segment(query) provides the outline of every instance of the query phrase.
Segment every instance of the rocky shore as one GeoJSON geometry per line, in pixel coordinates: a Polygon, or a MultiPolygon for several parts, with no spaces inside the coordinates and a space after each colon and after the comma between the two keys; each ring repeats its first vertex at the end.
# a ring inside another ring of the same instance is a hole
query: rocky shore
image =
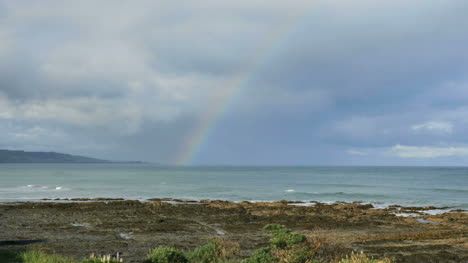
{"type": "Polygon", "coordinates": [[[239,243],[245,256],[269,242],[267,234],[261,227],[271,223],[283,224],[295,231],[302,232],[317,243],[317,253],[321,253],[324,259],[330,259],[355,251],[363,251],[370,256],[395,258],[395,262],[468,262],[468,214],[463,211],[450,211],[440,214],[428,213],[439,208],[431,207],[408,207],[392,206],[382,209],[374,208],[371,204],[353,203],[326,204],[315,202],[308,203],[287,201],[271,202],[243,202],[237,203],[225,201],[162,199],[151,199],[144,202],[115,199],[94,199],[78,198],[69,200],[44,200],[44,202],[8,203],[0,204],[0,250],[39,249],[81,259],[93,253],[100,254],[108,254],[121,253],[127,262],[141,262],[150,249],[160,246],[170,246],[182,249],[190,249],[206,243],[210,238],[217,236],[239,243]]]}

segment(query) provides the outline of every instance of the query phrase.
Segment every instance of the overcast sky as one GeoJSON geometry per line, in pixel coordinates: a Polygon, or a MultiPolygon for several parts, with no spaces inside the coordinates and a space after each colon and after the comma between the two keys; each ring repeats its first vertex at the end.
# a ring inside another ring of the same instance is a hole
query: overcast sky
{"type": "Polygon", "coordinates": [[[191,164],[340,165],[468,165],[468,0],[448,0],[338,1],[334,0],[294,1],[251,0],[105,1],[0,0],[0,148],[64,152],[117,160],[139,160],[172,164],[187,150],[186,139],[196,134],[205,117],[211,116],[209,132],[192,160],[191,164]],[[233,89],[237,92],[219,108],[217,101],[227,89],[233,89]]]}

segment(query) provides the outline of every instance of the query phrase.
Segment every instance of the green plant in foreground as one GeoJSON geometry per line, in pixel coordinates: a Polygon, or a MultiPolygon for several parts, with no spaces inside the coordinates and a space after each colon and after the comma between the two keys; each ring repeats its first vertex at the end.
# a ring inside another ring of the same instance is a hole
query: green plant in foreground
{"type": "Polygon", "coordinates": [[[275,224],[269,224],[264,227],[264,229],[269,231],[271,236],[270,242],[271,244],[274,248],[283,249],[287,247],[289,247],[305,242],[307,239],[304,235],[296,233],[293,233],[287,228],[283,225],[275,224]]]}
{"type": "Polygon", "coordinates": [[[187,263],[189,262],[187,258],[184,253],[177,249],[168,247],[160,247],[151,251],[144,263],[187,263]]]}
{"type": "Polygon", "coordinates": [[[209,240],[208,244],[201,246],[197,248],[189,254],[189,262],[194,263],[220,263],[231,262],[235,255],[239,254],[239,246],[237,243],[231,242],[221,239],[209,240]]]}
{"type": "Polygon", "coordinates": [[[268,251],[263,251],[263,256],[266,257],[272,256],[268,259],[260,258],[256,261],[252,261],[252,263],[257,262],[299,263],[309,263],[316,262],[314,259],[315,251],[310,245],[305,235],[291,232],[290,230],[283,225],[275,224],[269,224],[264,227],[265,230],[269,231],[270,237],[270,250],[268,250],[269,255],[265,253],[268,251]]]}
{"type": "Polygon", "coordinates": [[[74,260],[58,255],[53,254],[51,255],[45,253],[41,251],[34,250],[30,250],[28,251],[22,252],[19,256],[20,262],[25,263],[74,263],[74,260]]]}
{"type": "MultiPolygon", "coordinates": [[[[307,239],[304,235],[292,232],[283,225],[275,224],[270,224],[263,227],[270,232],[270,246],[256,250],[250,257],[243,260],[240,259],[240,248],[238,243],[219,238],[211,240],[206,244],[186,253],[175,248],[167,247],[160,247],[152,250],[143,263],[312,263],[325,262],[323,258],[317,257],[317,245],[312,241],[307,239]]],[[[41,251],[31,250],[23,252],[19,251],[0,251],[0,262],[17,263],[79,263],[72,259],[54,254],[50,255],[41,251]]],[[[340,260],[339,263],[392,263],[391,259],[385,258],[381,260],[370,258],[362,252],[357,254],[354,253],[340,260]]],[[[111,259],[111,255],[95,258],[92,254],[91,258],[79,262],[84,263],[113,263],[122,262],[121,260],[111,259]]]]}
{"type": "Polygon", "coordinates": [[[271,252],[271,248],[262,248],[257,250],[256,250],[251,257],[248,258],[243,260],[241,263],[273,263],[277,262],[277,261],[276,257],[273,256],[271,252]]]}

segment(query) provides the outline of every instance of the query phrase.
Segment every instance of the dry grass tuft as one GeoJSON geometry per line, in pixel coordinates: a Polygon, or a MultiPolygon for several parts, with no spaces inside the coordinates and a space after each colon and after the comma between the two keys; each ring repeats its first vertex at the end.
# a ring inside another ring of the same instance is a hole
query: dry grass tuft
{"type": "Polygon", "coordinates": [[[345,258],[338,262],[341,263],[392,263],[392,260],[388,258],[386,258],[378,260],[367,257],[362,251],[361,253],[357,254],[353,253],[348,257],[345,258]]]}

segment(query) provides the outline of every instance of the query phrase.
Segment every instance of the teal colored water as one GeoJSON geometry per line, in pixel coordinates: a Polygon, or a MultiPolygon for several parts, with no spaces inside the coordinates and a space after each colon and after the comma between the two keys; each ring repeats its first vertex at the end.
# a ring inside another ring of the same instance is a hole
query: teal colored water
{"type": "Polygon", "coordinates": [[[309,200],[326,202],[343,201],[360,201],[369,202],[379,205],[393,204],[421,206],[434,205],[468,209],[468,168],[430,167],[164,167],[152,165],[102,164],[1,164],[0,169],[0,201],[26,201],[47,198],[98,197],[120,197],[128,199],[143,199],[161,197],[196,199],[217,199],[239,201],[309,200]]]}

